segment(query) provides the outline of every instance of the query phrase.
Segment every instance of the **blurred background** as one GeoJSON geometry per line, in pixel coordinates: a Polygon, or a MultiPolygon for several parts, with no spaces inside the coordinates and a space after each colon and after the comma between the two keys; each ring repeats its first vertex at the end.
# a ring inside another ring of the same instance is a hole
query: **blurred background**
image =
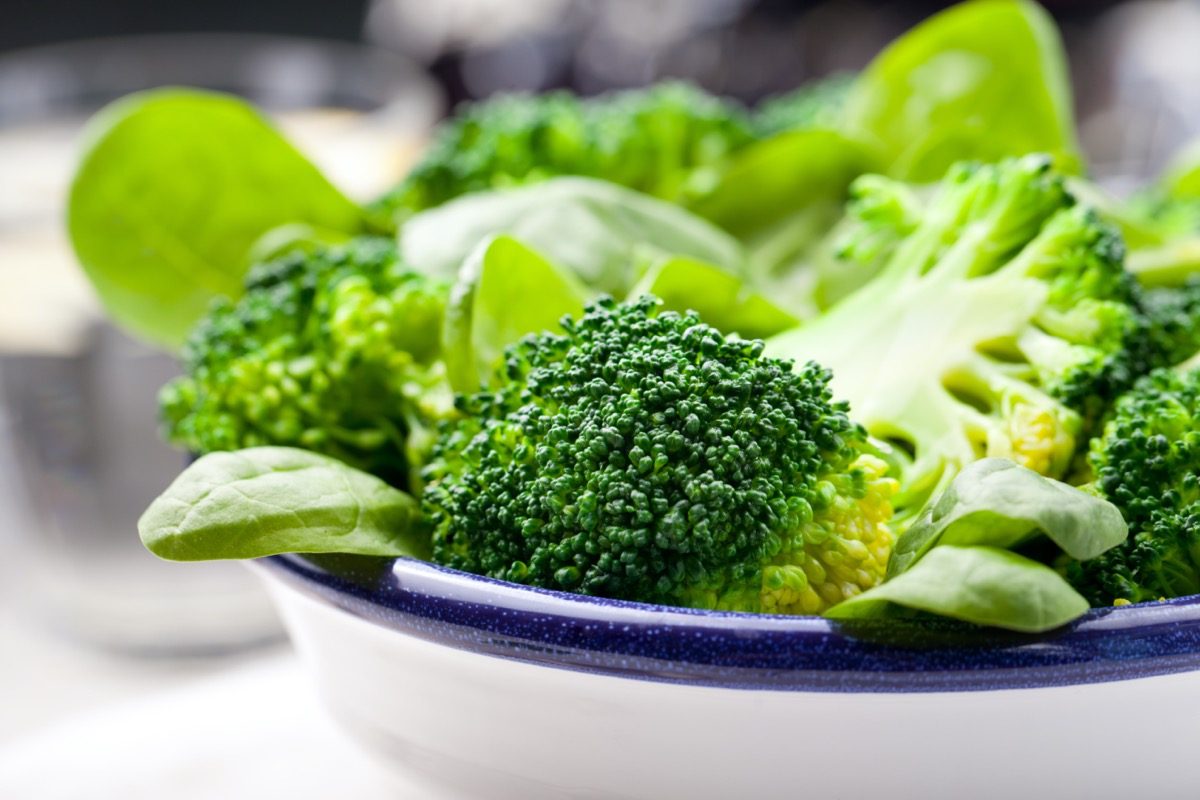
{"type": "MultiPolygon", "coordinates": [[[[8,0],[0,33],[0,547],[0,797],[6,747],[54,746],[83,716],[263,662],[289,669],[281,631],[252,574],[243,565],[168,565],[144,553],[134,532],[137,515],[183,466],[184,456],[158,443],[154,392],[176,369],[171,358],[137,343],[105,324],[66,241],[61,212],[84,120],[105,103],[131,91],[167,84],[195,85],[243,94],[267,110],[336,183],[356,198],[369,199],[398,180],[440,117],[459,102],[503,91],[566,88],[589,94],[674,76],[749,102],[823,75],[859,69],[888,41],[946,3],[762,0],[344,0],[338,4],[296,0],[210,0],[204,3],[165,3],[148,0],[8,0]]],[[[1157,171],[1176,148],[1200,130],[1200,3],[1183,0],[1095,2],[1049,2],[1068,47],[1083,145],[1098,174],[1116,188],[1157,171]]]]}

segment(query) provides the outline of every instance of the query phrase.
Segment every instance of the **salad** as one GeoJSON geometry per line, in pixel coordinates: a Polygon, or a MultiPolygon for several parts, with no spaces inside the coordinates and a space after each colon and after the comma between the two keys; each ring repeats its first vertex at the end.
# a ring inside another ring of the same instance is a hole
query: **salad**
{"type": "Polygon", "coordinates": [[[92,122],[69,202],[69,229],[77,255],[115,322],[180,355],[184,372],[160,394],[165,437],[198,457],[142,516],[138,531],[151,552],[172,560],[249,559],[287,552],[418,558],[502,580],[586,595],[731,611],[852,618],[936,615],[1024,632],[1049,631],[1094,608],[1200,594],[1200,179],[1200,150],[1193,149],[1133,198],[1112,198],[1091,181],[1076,139],[1061,41],[1044,10],[1024,0],[973,0],[938,14],[892,43],[861,72],[813,83],[750,108],[677,82],[583,99],[568,93],[503,96],[458,108],[400,186],[365,206],[348,199],[254,109],[233,96],[179,89],[145,92],[115,103],[92,122]]]}

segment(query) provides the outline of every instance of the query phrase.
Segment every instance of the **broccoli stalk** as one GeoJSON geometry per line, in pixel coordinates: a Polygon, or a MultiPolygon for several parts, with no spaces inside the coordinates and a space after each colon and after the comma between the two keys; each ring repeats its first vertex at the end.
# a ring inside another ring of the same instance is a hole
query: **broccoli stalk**
{"type": "MultiPolygon", "coordinates": [[[[969,461],[1000,455],[1051,477],[1062,475],[1071,463],[1077,437],[1101,413],[1105,400],[1130,384],[1144,369],[1139,343],[1145,332],[1122,261],[1123,249],[1119,235],[1088,209],[1076,204],[1046,157],[1032,156],[993,165],[958,164],[921,208],[915,225],[896,226],[890,215],[882,215],[882,232],[865,216],[861,234],[871,252],[886,251],[878,276],[813,322],[768,340],[767,353],[775,357],[815,360],[833,370],[833,389],[872,435],[895,443],[914,458],[905,475],[905,496],[896,502],[915,509],[969,461]]],[[[858,192],[888,191],[886,179],[872,178],[858,192]]]]}
{"type": "Polygon", "coordinates": [[[692,313],[657,312],[658,300],[646,296],[629,304],[598,300],[577,320],[564,318],[562,334],[536,334],[511,347],[491,389],[459,400],[463,416],[443,429],[425,473],[424,511],[433,528],[434,561],[500,579],[591,595],[754,612],[817,613],[881,581],[893,541],[888,525],[896,484],[842,404],[831,402],[827,371],[811,362],[801,366],[761,356],[763,342],[727,339],[692,313]]]}
{"type": "Polygon", "coordinates": [[[197,453],[270,445],[299,447],[330,455],[401,486],[409,485],[410,464],[416,459],[407,451],[421,447],[416,437],[450,410],[450,395],[442,376],[439,335],[448,288],[400,265],[394,243],[386,239],[359,239],[343,245],[295,251],[252,268],[245,293],[238,301],[218,300],[187,341],[182,354],[185,375],[165,385],[159,398],[168,440],[197,453]]]}

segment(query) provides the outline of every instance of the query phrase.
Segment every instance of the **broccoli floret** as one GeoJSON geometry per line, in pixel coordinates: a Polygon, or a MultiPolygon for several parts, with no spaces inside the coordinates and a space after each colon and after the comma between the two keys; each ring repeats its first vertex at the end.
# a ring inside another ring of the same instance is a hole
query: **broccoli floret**
{"type": "Polygon", "coordinates": [[[1193,198],[1172,199],[1157,193],[1137,199],[1121,210],[1122,221],[1132,246],[1129,258],[1129,268],[1141,287],[1141,303],[1147,317],[1152,358],[1156,366],[1174,366],[1200,350],[1200,201],[1193,198]]]}
{"type": "Polygon", "coordinates": [[[558,175],[594,176],[673,201],[703,191],[715,182],[720,166],[728,155],[753,139],[746,113],[740,106],[683,83],[663,83],[644,89],[623,91],[585,99],[566,92],[506,95],[464,106],[436,133],[431,147],[403,182],[376,204],[402,216],[436,206],[465,193],[541,180],[558,175]]]}
{"type": "Polygon", "coordinates": [[[1119,399],[1102,435],[1092,441],[1089,458],[1096,479],[1092,487],[1120,509],[1131,530],[1126,542],[1094,560],[1069,563],[1066,576],[1093,605],[1146,601],[1200,593],[1200,372],[1159,369],[1139,381],[1133,389],[1119,399]]]}
{"type": "Polygon", "coordinates": [[[167,436],[172,442],[198,453],[266,445],[296,446],[328,454],[399,485],[407,485],[409,433],[417,422],[437,419],[442,381],[439,358],[439,335],[448,288],[400,265],[394,243],[387,239],[360,239],[341,245],[295,251],[250,269],[244,294],[238,301],[218,300],[194,330],[181,353],[185,375],[165,385],[159,398],[167,436]]]}
{"type": "Polygon", "coordinates": [[[794,369],[790,362],[761,357],[762,341],[727,339],[693,314],[659,311],[656,299],[646,296],[624,305],[605,298],[589,306],[581,319],[564,318],[562,333],[531,336],[509,349],[491,389],[460,400],[461,418],[443,429],[425,473],[424,510],[433,527],[433,559],[449,566],[506,580],[590,595],[753,612],[816,613],[882,580],[893,539],[887,523],[895,484],[842,404],[831,401],[827,371],[812,362],[794,369]]]}
{"type": "Polygon", "coordinates": [[[1156,366],[1173,366],[1181,363],[1200,351],[1200,274],[1196,274],[1178,287],[1158,287],[1143,291],[1141,303],[1149,322],[1150,344],[1156,366]]]}
{"type": "Polygon", "coordinates": [[[815,254],[813,265],[816,271],[813,299],[819,308],[828,309],[873,279],[887,262],[898,244],[914,231],[925,213],[925,201],[919,188],[873,174],[867,174],[855,179],[850,188],[844,216],[833,228],[815,254]]]}
{"type": "MultiPolygon", "coordinates": [[[[886,216],[886,254],[878,276],[813,322],[767,341],[769,356],[814,360],[832,369],[834,395],[847,401],[871,435],[895,442],[915,458],[905,475],[906,495],[899,503],[917,506],[965,464],[984,456],[1002,456],[1054,478],[1066,471],[1085,425],[1098,419],[1107,403],[1145,371],[1144,320],[1134,302],[1133,284],[1122,265],[1123,245],[1116,231],[1074,200],[1047,157],[1031,156],[990,165],[958,164],[920,210],[919,221],[906,232],[886,216]]],[[[876,177],[863,191],[888,183],[876,177]]],[[[868,220],[864,220],[864,237],[874,235],[868,220]]]]}
{"type": "Polygon", "coordinates": [[[800,128],[829,126],[837,128],[843,107],[857,76],[852,73],[841,73],[806,83],[795,90],[765,98],[753,112],[753,127],[757,136],[764,138],[783,132],[800,128]]]}

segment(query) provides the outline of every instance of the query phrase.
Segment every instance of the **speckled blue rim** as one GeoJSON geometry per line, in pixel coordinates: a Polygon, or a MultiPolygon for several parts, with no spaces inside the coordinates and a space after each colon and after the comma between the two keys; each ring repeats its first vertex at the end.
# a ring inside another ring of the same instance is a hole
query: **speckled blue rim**
{"type": "Polygon", "coordinates": [[[980,629],[943,620],[834,622],[814,617],[788,617],[702,611],[582,597],[509,584],[406,559],[393,563],[349,557],[278,556],[258,561],[272,575],[305,594],[379,625],[445,646],[547,666],[640,679],[742,689],[836,692],[941,692],[1047,687],[1134,679],[1200,669],[1200,596],[1108,609],[1096,609],[1063,630],[1035,636],[980,629]]]}

